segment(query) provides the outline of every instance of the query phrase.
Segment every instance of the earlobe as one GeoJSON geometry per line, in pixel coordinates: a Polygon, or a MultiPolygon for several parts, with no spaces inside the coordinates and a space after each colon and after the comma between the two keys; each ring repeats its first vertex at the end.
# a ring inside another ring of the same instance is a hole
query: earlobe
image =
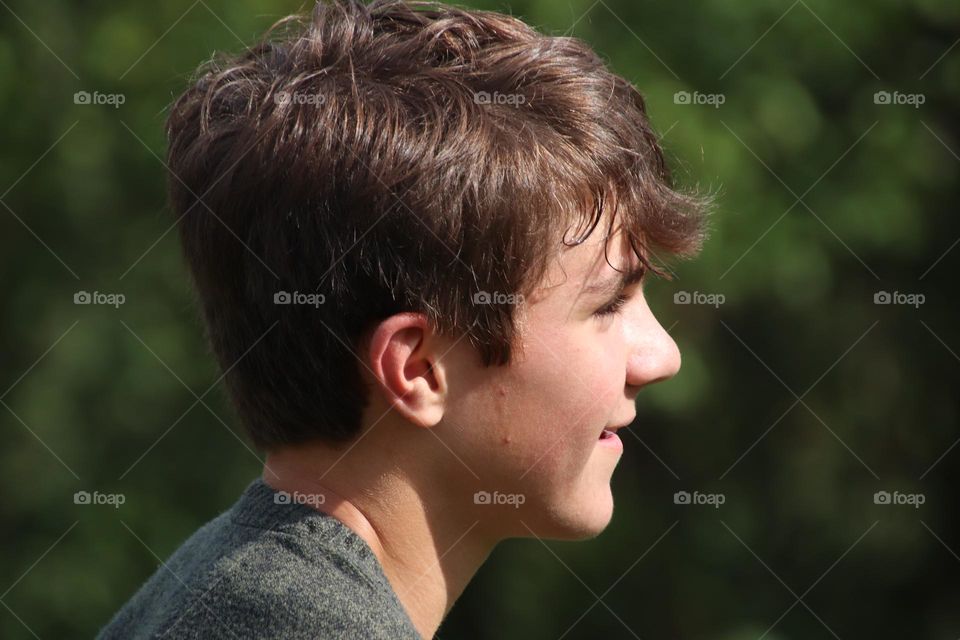
{"type": "Polygon", "coordinates": [[[368,342],[367,363],[373,376],[375,392],[382,394],[386,403],[412,423],[422,427],[433,427],[442,417],[446,387],[442,369],[433,350],[433,333],[425,316],[417,313],[400,313],[383,320],[373,329],[368,342]]]}

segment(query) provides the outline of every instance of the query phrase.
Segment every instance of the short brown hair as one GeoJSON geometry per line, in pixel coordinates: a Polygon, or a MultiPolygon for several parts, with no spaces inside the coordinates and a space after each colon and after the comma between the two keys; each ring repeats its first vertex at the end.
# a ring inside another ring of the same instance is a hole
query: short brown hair
{"type": "Polygon", "coordinates": [[[255,47],[235,56],[218,56],[200,68],[196,81],[173,103],[167,123],[170,197],[213,351],[224,371],[230,396],[255,445],[263,449],[315,439],[342,443],[358,435],[368,394],[354,353],[361,333],[373,323],[401,311],[422,311],[439,335],[468,336],[486,366],[509,364],[514,340],[514,305],[476,304],[478,292],[530,295],[544,276],[557,243],[575,221],[587,231],[574,244],[591,234],[607,207],[616,215],[644,265],[662,275],[651,254],[693,255],[705,234],[703,201],[674,190],[641,94],[577,38],[545,36],[514,17],[429,3],[318,1],[310,17],[291,16],[278,22],[255,47]],[[322,304],[275,304],[279,292],[323,295],[322,304]]]}

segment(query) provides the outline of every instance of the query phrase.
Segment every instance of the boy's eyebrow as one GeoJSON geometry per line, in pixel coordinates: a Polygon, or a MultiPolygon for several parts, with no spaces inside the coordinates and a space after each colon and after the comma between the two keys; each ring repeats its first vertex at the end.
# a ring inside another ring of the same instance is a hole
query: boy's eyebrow
{"type": "Polygon", "coordinates": [[[590,284],[585,287],[583,291],[589,296],[612,295],[620,293],[627,287],[640,281],[646,272],[645,266],[639,263],[633,270],[615,274],[604,279],[590,284]]]}

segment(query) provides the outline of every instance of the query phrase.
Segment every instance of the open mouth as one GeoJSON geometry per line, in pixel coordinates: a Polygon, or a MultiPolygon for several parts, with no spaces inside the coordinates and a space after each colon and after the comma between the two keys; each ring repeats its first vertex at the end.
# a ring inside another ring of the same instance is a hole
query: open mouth
{"type": "Polygon", "coordinates": [[[614,437],[615,434],[612,430],[608,429],[604,429],[601,433],[599,437],[600,440],[603,440],[608,439],[614,437]]]}

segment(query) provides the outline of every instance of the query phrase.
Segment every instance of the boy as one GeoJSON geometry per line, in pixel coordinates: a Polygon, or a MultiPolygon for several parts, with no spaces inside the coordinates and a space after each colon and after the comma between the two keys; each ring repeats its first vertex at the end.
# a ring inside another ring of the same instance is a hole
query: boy
{"type": "Polygon", "coordinates": [[[307,20],[283,19],[253,50],[210,63],[172,107],[168,120],[170,197],[212,347],[225,374],[230,397],[254,444],[267,454],[262,477],[251,483],[235,505],[192,535],[102,630],[100,637],[429,638],[497,543],[512,536],[588,540],[603,531],[613,515],[609,480],[623,449],[616,431],[633,421],[638,390],[677,373],[681,356],[644,301],[641,279],[647,272],[663,275],[655,253],[692,256],[703,240],[704,202],[673,190],[640,94],[577,39],[543,36],[512,16],[433,5],[339,0],[319,3],[307,20]]]}

